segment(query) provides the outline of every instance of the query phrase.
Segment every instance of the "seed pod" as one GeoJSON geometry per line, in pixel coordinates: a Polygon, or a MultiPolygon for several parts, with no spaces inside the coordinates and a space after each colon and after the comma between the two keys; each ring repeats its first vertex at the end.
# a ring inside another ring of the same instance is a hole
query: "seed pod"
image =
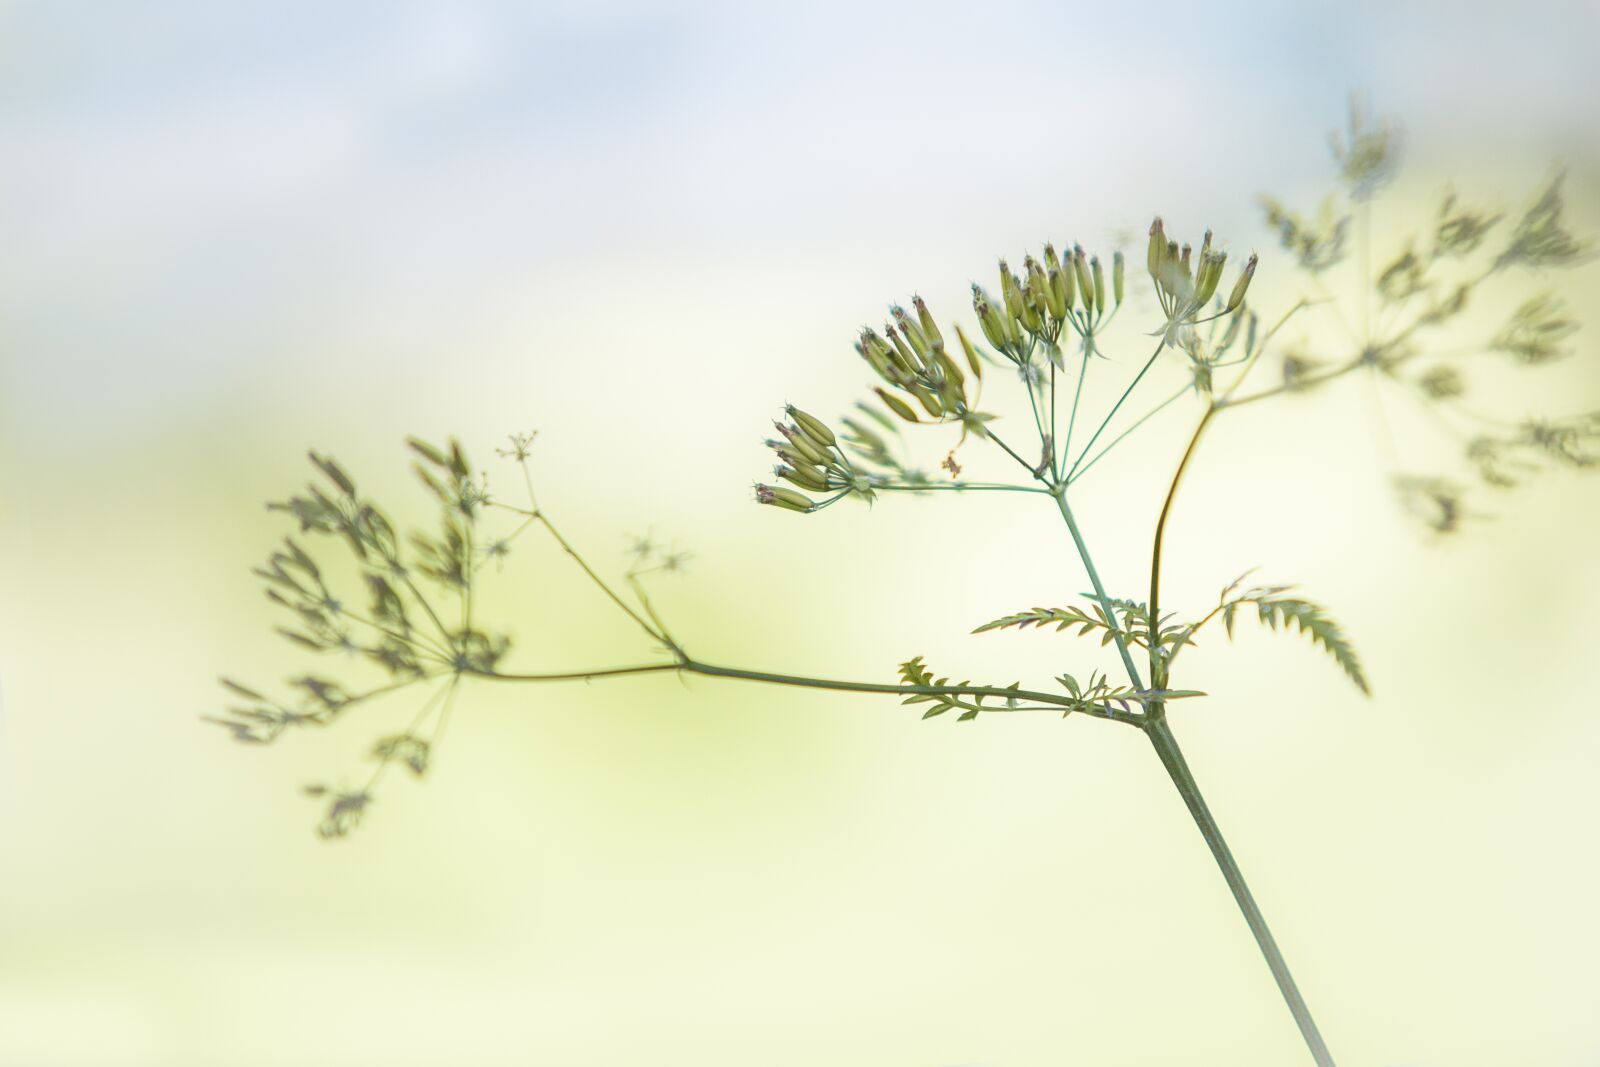
{"type": "Polygon", "coordinates": [[[1045,309],[1043,305],[1036,297],[1034,291],[1030,288],[1023,291],[1023,314],[1019,317],[1022,324],[1028,331],[1034,334],[1043,333],[1045,309]]]}
{"type": "Polygon", "coordinates": [[[990,344],[1003,352],[1007,346],[1007,335],[1003,321],[991,298],[979,285],[973,284],[974,311],[981,327],[990,344]]]}
{"type": "Polygon", "coordinates": [[[792,467],[780,465],[774,468],[775,475],[803,489],[820,492],[828,491],[828,485],[825,474],[816,468],[810,466],[792,467]]]}
{"type": "Polygon", "coordinates": [[[804,433],[794,426],[787,427],[779,426],[794,449],[806,458],[807,462],[820,466],[826,466],[831,462],[831,458],[827,450],[819,447],[811,442],[804,433]]]}
{"type": "Polygon", "coordinates": [[[1098,255],[1091,257],[1090,263],[1095,295],[1095,310],[1097,314],[1103,314],[1107,296],[1103,273],[1098,255]]]}
{"type": "Polygon", "coordinates": [[[954,378],[947,376],[941,381],[938,395],[944,409],[952,413],[959,412],[965,405],[965,395],[962,385],[954,378]]]}
{"type": "Polygon", "coordinates": [[[1036,290],[1035,297],[1036,301],[1048,314],[1051,318],[1060,321],[1065,319],[1067,309],[1064,289],[1059,282],[1059,270],[1052,275],[1035,262],[1030,271],[1030,288],[1036,290]]]}
{"type": "Polygon", "coordinates": [[[1240,275],[1231,293],[1227,307],[1228,311],[1236,310],[1244,301],[1246,293],[1256,268],[1258,259],[1257,255],[1252,253],[1240,275]]]}
{"type": "Polygon", "coordinates": [[[1063,273],[1059,268],[1052,267],[1046,271],[1046,279],[1051,297],[1050,305],[1054,314],[1054,307],[1060,307],[1061,313],[1056,318],[1064,320],[1067,312],[1071,310],[1072,289],[1069,282],[1065,280],[1063,273]]]}
{"type": "Polygon", "coordinates": [[[955,328],[959,342],[964,352],[969,367],[975,377],[980,380],[982,376],[982,365],[977,351],[958,324],[955,328]]]}
{"type": "Polygon", "coordinates": [[[917,322],[911,319],[902,307],[893,304],[890,310],[899,331],[921,362],[926,363],[930,350],[930,344],[917,322]]]}
{"type": "Polygon", "coordinates": [[[896,358],[896,362],[907,375],[915,375],[921,368],[921,362],[902,338],[900,333],[893,324],[886,324],[885,333],[892,344],[896,358]]]}
{"type": "Polygon", "coordinates": [[[925,410],[935,419],[943,419],[944,410],[937,395],[923,385],[913,383],[908,389],[922,405],[925,410]]]}
{"type": "Polygon", "coordinates": [[[806,455],[791,447],[783,446],[774,449],[775,453],[788,465],[796,467],[813,465],[813,461],[806,455]]]}
{"type": "Polygon", "coordinates": [[[1200,265],[1203,276],[1197,284],[1195,302],[1197,306],[1203,306],[1208,303],[1219,285],[1227,256],[1226,252],[1218,250],[1208,252],[1200,265]]]}
{"type": "Polygon", "coordinates": [[[800,512],[809,512],[815,507],[814,502],[802,494],[786,488],[758,484],[755,489],[758,502],[800,512]]]}
{"type": "Polygon", "coordinates": [[[1001,279],[1002,297],[1006,311],[1011,319],[1022,319],[1025,310],[1022,290],[1018,281],[1011,273],[1005,261],[1001,260],[999,264],[1001,279]]]}
{"type": "Polygon", "coordinates": [[[1010,350],[1014,352],[1021,352],[1024,345],[1023,326],[1019,316],[1007,315],[1003,319],[1006,335],[1009,340],[1010,350]]]}
{"type": "Polygon", "coordinates": [[[893,381],[891,370],[891,350],[873,330],[865,329],[855,345],[856,351],[865,359],[878,375],[886,380],[893,381]]]}
{"type": "Polygon", "coordinates": [[[965,376],[959,365],[950,357],[948,353],[941,350],[936,355],[936,361],[944,376],[948,381],[953,381],[959,390],[963,388],[965,383],[965,376]]]}
{"type": "Polygon", "coordinates": [[[1123,253],[1119,250],[1114,253],[1113,264],[1113,292],[1115,305],[1120,306],[1124,296],[1125,263],[1123,253]]]}
{"type": "Polygon", "coordinates": [[[875,391],[889,409],[905,421],[919,424],[920,420],[913,409],[903,400],[880,387],[876,387],[875,391]]]}
{"type": "Polygon", "coordinates": [[[1158,216],[1153,221],[1149,230],[1149,239],[1147,251],[1147,270],[1158,285],[1162,284],[1167,241],[1164,231],[1162,219],[1158,216]]]}
{"type": "Polygon", "coordinates": [[[1092,308],[1096,302],[1096,297],[1094,285],[1090,272],[1087,258],[1080,245],[1074,245],[1073,258],[1073,265],[1079,290],[1083,304],[1086,311],[1092,308]]]}
{"type": "Polygon", "coordinates": [[[1185,266],[1182,262],[1177,242],[1169,240],[1163,255],[1162,274],[1157,283],[1174,299],[1185,300],[1192,291],[1192,284],[1189,282],[1185,266]]]}
{"type": "Polygon", "coordinates": [[[789,404],[784,410],[793,419],[799,428],[810,436],[814,443],[825,449],[835,445],[836,439],[832,430],[819,420],[789,404]]]}
{"type": "Polygon", "coordinates": [[[913,295],[913,304],[918,316],[918,320],[922,330],[931,348],[938,349],[944,347],[944,339],[934,319],[922,298],[918,295],[913,295]]]}

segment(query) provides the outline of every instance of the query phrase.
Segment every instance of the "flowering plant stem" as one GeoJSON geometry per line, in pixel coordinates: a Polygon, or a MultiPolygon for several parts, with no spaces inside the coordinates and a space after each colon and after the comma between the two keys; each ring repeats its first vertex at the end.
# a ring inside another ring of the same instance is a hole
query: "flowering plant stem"
{"type": "MultiPolygon", "coordinates": [[[[494,680],[519,682],[562,681],[663,673],[688,674],[777,685],[859,693],[969,700],[997,697],[1011,706],[986,708],[997,711],[1066,710],[1136,726],[1145,733],[1192,816],[1249,927],[1318,1067],[1332,1067],[1334,1062],[1270,930],[1166,720],[1164,693],[1170,651],[1164,651],[1159,641],[1150,642],[1151,697],[1143,712],[1125,712],[1108,705],[1086,707],[1059,694],[989,686],[885,684],[773,673],[707,663],[691,657],[660,627],[644,620],[598,576],[540,510],[523,513],[544,528],[618,607],[674,657],[668,662],[546,674],[510,674],[491,671],[475,672],[494,680]]],[[[988,438],[1044,486],[1043,490],[996,485],[991,488],[1047,492],[1053,497],[1100,607],[1113,622],[1110,635],[1134,689],[1145,688],[1124,631],[1113,623],[1118,617],[1069,502],[1066,486],[1053,469],[1032,468],[1017,451],[991,432],[988,438]]],[[[1242,373],[1231,389],[1207,405],[1174,474],[1157,521],[1152,554],[1150,618],[1159,621],[1161,558],[1164,536],[1178,488],[1207,426],[1244,379],[1242,373]]]]}
{"type": "Polygon", "coordinates": [[[1208,846],[1254,936],[1308,1048],[1319,1067],[1332,1067],[1334,1062],[1267,924],[1208,806],[1166,721],[1163,717],[1142,725],[1157,754],[1183,799],[1208,846]]]}
{"type": "MultiPolygon", "coordinates": [[[[1205,840],[1258,945],[1318,1067],[1333,1067],[1333,1060],[1269,928],[1167,722],[1163,701],[1153,700],[1139,722],[1205,840]]],[[[1159,626],[1160,563],[1163,537],[1177,489],[1204,431],[1219,407],[1211,402],[1198,423],[1171,482],[1157,524],[1152,555],[1150,611],[1153,626],[1159,626]]],[[[1109,618],[1116,618],[1086,543],[1071,511],[1063,485],[1056,495],[1057,505],[1098,600],[1109,618]]],[[[1151,686],[1159,692],[1166,684],[1166,668],[1158,640],[1150,643],[1151,686]]],[[[1141,688],[1138,672],[1121,631],[1113,628],[1112,637],[1132,684],[1141,688]]]]}

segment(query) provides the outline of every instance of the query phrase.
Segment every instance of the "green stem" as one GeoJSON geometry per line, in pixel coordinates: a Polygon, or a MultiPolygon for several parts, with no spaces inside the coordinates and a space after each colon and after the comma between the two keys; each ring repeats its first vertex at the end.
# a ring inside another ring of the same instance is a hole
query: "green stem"
{"type": "Polygon", "coordinates": [[[1042,487],[1001,484],[967,483],[945,484],[932,483],[923,485],[893,485],[875,484],[870,487],[875,491],[902,491],[915,493],[944,491],[957,492],[990,491],[1000,491],[1042,494],[1046,494],[1050,491],[1042,487]]]}
{"type": "Polygon", "coordinates": [[[1075,386],[1073,402],[1069,416],[1066,438],[1061,449],[1061,464],[1065,465],[1069,457],[1071,449],[1071,443],[1082,394],[1083,387],[1089,362],[1090,344],[1087,338],[1083,343],[1083,348],[1079,375],[1075,386]]]}
{"type": "Polygon", "coordinates": [[[1059,510],[1069,530],[1080,559],[1084,566],[1099,604],[1106,615],[1111,635],[1131,682],[1137,690],[1144,688],[1124,635],[1117,623],[1117,616],[1110,598],[1107,594],[1066,498],[1065,487],[1058,489],[1055,495],[1059,510]]]}
{"type": "Polygon", "coordinates": [[[1070,469],[1074,469],[1081,464],[1114,417],[1162,352],[1166,345],[1166,340],[1164,336],[1151,355],[1101,422],[1070,469]]]}
{"type": "Polygon", "coordinates": [[[1070,485],[1086,474],[1090,469],[1125,439],[1166,408],[1191,391],[1194,385],[1185,385],[1144,415],[1105,446],[1091,459],[1068,472],[1066,479],[1070,485]]]}
{"type": "Polygon", "coordinates": [[[1144,729],[1207,844],[1254,936],[1284,999],[1288,1005],[1304,1040],[1318,1067],[1334,1067],[1334,1062],[1320,1033],[1238,865],[1205,801],[1170,728],[1164,719],[1152,719],[1145,724],[1144,729]]]}
{"type": "MultiPolygon", "coordinates": [[[[1219,408],[1212,402],[1207,408],[1193,433],[1171,482],[1158,518],[1153,540],[1150,590],[1148,603],[1151,630],[1160,633],[1160,600],[1162,555],[1165,530],[1178,488],[1206,427],[1219,408]]],[[[1165,685],[1166,670],[1161,660],[1160,641],[1158,637],[1152,639],[1150,650],[1150,664],[1152,672],[1152,684],[1159,689],[1165,685]]],[[[1152,710],[1156,718],[1160,717],[1160,706],[1158,702],[1152,710]]]]}
{"type": "MultiPolygon", "coordinates": [[[[967,685],[922,686],[851,681],[781,674],[714,665],[683,656],[675,662],[601,668],[584,671],[535,674],[517,674],[482,671],[470,672],[490,680],[517,682],[559,682],[651,674],[682,673],[795,687],[884,695],[986,698],[1032,701],[1056,709],[1081,713],[1115,722],[1139,725],[1141,716],[1105,706],[1085,708],[1067,696],[1020,689],[967,685]]],[[[1013,710],[997,706],[993,711],[1013,710]]]]}

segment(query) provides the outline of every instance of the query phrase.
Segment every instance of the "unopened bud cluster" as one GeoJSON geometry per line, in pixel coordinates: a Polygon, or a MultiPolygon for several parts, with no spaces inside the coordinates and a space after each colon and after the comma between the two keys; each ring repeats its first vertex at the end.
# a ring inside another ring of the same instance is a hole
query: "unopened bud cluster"
{"type": "Polygon", "coordinates": [[[766,443],[776,454],[781,462],[773,468],[776,476],[793,487],[758,484],[756,488],[757,501],[794,511],[809,512],[819,505],[804,492],[823,494],[855,492],[870,499],[871,489],[868,480],[854,469],[832,430],[818,418],[790,405],[785,410],[791,421],[774,423],[782,439],[769,439],[766,443]]]}
{"type": "MultiPolygon", "coordinates": [[[[1212,232],[1207,230],[1197,255],[1188,243],[1180,245],[1166,236],[1162,220],[1158,216],[1150,226],[1147,256],[1147,266],[1170,326],[1192,325],[1200,313],[1210,304],[1220,285],[1228,256],[1225,251],[1212,246],[1212,232]]],[[[1252,254],[1237,278],[1226,303],[1215,314],[1228,314],[1241,307],[1257,265],[1257,256],[1252,254]]]]}
{"type": "MultiPolygon", "coordinates": [[[[951,356],[941,332],[921,297],[913,298],[914,316],[898,305],[891,308],[891,319],[883,335],[864,327],[854,348],[889,388],[875,387],[875,392],[890,411],[909,423],[923,422],[922,413],[935,421],[970,421],[972,402],[966,392],[981,381],[982,365],[977,352],[958,325],[955,331],[964,356],[961,362],[951,356]]],[[[981,423],[973,423],[974,430],[981,430],[981,423]]]]}
{"type": "Polygon", "coordinates": [[[997,300],[979,285],[972,285],[975,312],[988,343],[1021,367],[1029,361],[1036,343],[1042,342],[1053,352],[1063,329],[1069,326],[1084,337],[1092,333],[1105,314],[1108,301],[1114,308],[1122,303],[1124,292],[1124,262],[1120,251],[1114,255],[1109,286],[1099,257],[1087,255],[1077,244],[1062,258],[1051,244],[1045,244],[1041,261],[1026,255],[1022,275],[1014,275],[1004,259],[999,262],[1001,299],[997,300]]]}

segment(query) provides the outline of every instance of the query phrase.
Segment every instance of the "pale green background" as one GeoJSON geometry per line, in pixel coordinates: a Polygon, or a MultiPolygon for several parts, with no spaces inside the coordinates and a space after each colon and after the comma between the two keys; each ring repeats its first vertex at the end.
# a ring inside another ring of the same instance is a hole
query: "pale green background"
{"type": "MultiPolygon", "coordinates": [[[[303,482],[306,446],[332,451],[387,497],[412,500],[399,438],[459,432],[484,460],[505,432],[533,428],[544,504],[602,563],[620,566],[625,533],[650,528],[696,552],[692,575],[659,595],[690,649],[721,662],[880,680],[917,652],[960,677],[1032,680],[1110,660],[1061,636],[963,636],[977,622],[1085,588],[1051,508],[1032,498],[897,500],[803,519],[751,504],[766,423],[786,398],[830,415],[864,392],[851,331],[918,289],[947,317],[965,308],[964,284],[1047,237],[1106,249],[1160,211],[1185,236],[1212,224],[1236,251],[1272,248],[1251,203],[1267,187],[1309,206],[1329,183],[1324,138],[1354,88],[1406,121],[1410,172],[1376,227],[1384,239],[1443,183],[1514,207],[1564,158],[1575,217],[1597,223],[1597,18],[1589,4],[994,6],[4,3],[0,23],[0,1064],[523,1064],[778,1065],[1295,1064],[1306,1055],[1199,836],[1139,735],[1090,721],[925,722],[887,702],[666,678],[468,694],[425,784],[389,781],[361,833],[334,847],[315,840],[305,781],[357,781],[366,745],[409,715],[405,700],[263,751],[242,750],[196,717],[220,709],[219,672],[267,684],[307,666],[267,631],[276,620],[247,572],[284,528],[259,507],[303,482]]],[[[1173,521],[1170,599],[1191,612],[1249,565],[1327,601],[1361,646],[1377,691],[1364,702],[1302,640],[1250,634],[1194,652],[1186,681],[1219,696],[1175,714],[1177,729],[1341,1064],[1600,1064],[1595,655],[1597,482],[1562,476],[1496,500],[1457,542],[1427,545],[1394,508],[1365,388],[1354,381],[1319,398],[1239,414],[1207,442],[1173,521]]],[[[650,653],[547,546],[529,546],[508,565],[496,600],[528,670],[629,662],[650,653]]],[[[1082,486],[1078,507],[1114,590],[1143,581],[1150,525],[1188,415],[1172,418],[1082,486]]],[[[1578,360],[1542,373],[1531,391],[1481,397],[1509,414],[1600,407],[1593,325],[1578,360]]],[[[1265,310],[1298,294],[1283,258],[1267,254],[1255,296],[1265,310]]],[[[1406,455],[1432,458],[1424,417],[1390,411],[1406,455]]],[[[1147,344],[1130,315],[1102,391],[1147,344]]],[[[1564,283],[1591,320],[1598,275],[1592,266],[1564,283]]]]}

